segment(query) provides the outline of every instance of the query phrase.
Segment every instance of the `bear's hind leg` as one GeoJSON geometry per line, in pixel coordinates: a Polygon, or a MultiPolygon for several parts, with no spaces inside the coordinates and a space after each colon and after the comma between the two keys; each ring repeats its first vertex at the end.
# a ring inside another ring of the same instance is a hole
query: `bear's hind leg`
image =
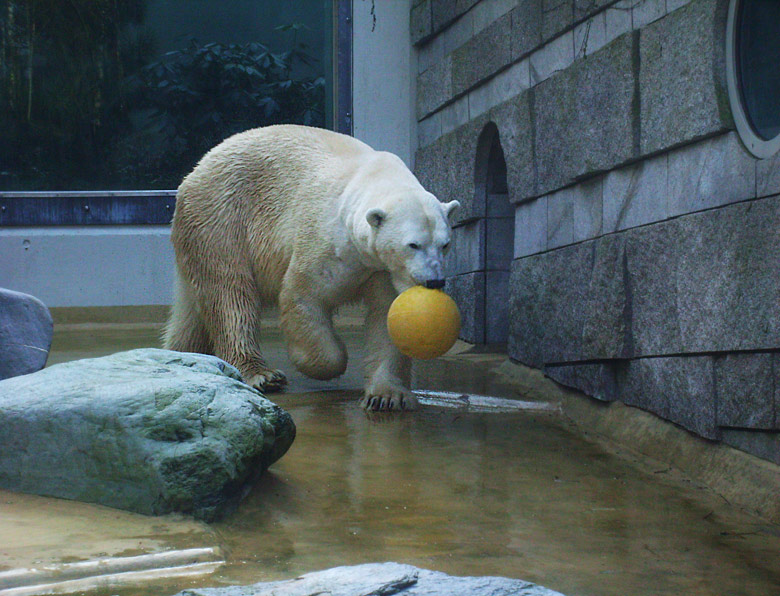
{"type": "Polygon", "coordinates": [[[198,312],[198,308],[193,295],[192,289],[185,285],[180,276],[177,275],[175,298],[168,320],[163,331],[163,345],[164,349],[186,352],[193,352],[207,354],[213,354],[211,342],[206,328],[198,312]]]}

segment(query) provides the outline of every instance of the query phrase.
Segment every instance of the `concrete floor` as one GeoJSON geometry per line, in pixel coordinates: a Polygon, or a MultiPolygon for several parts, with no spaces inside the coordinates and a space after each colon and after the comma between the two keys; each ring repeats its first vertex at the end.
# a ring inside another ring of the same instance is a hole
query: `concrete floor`
{"type": "MultiPolygon", "coordinates": [[[[0,537],[0,565],[8,568],[208,546],[217,548],[225,563],[212,574],[194,578],[162,579],[100,590],[104,594],[167,594],[190,586],[247,583],[284,578],[331,566],[392,560],[459,575],[501,575],[533,581],[568,595],[767,595],[780,593],[780,526],[746,512],[665,462],[642,456],[628,446],[612,443],[585,431],[572,420],[571,395],[526,369],[524,383],[507,373],[502,355],[477,352],[460,343],[453,354],[415,367],[414,388],[494,396],[530,402],[513,411],[486,411],[430,405],[415,413],[367,414],[359,409],[361,335],[351,326],[342,333],[353,357],[347,373],[335,382],[321,383],[301,377],[288,365],[281,340],[273,329],[268,330],[266,357],[290,375],[288,392],[269,396],[292,414],[299,432],[291,450],[260,480],[234,515],[209,527],[180,517],[149,518],[96,506],[0,492],[0,537]]],[[[159,325],[137,324],[121,326],[74,325],[56,328],[50,363],[158,344],[159,325]]]]}

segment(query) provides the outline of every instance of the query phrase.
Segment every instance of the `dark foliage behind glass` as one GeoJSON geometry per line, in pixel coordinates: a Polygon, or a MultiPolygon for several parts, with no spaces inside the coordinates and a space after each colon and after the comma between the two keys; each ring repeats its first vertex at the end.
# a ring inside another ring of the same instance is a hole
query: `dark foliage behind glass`
{"type": "MultiPolygon", "coordinates": [[[[190,35],[162,38],[172,19],[178,19],[176,30],[187,30],[187,19],[199,11],[218,10],[222,0],[155,1],[147,0],[0,0],[0,190],[50,190],[175,188],[204,152],[234,132],[280,122],[327,126],[326,93],[329,65],[325,44],[309,45],[303,42],[330,36],[329,30],[311,36],[311,27],[299,22],[271,23],[257,16],[257,7],[271,2],[245,0],[232,3],[234,20],[241,20],[242,34],[232,34],[230,27],[208,40],[190,35]],[[252,20],[259,25],[256,32],[251,29],[252,20]],[[267,36],[274,49],[264,44],[267,36]]],[[[326,1],[297,2],[294,9],[307,11],[308,21],[329,25],[326,1]]]]}

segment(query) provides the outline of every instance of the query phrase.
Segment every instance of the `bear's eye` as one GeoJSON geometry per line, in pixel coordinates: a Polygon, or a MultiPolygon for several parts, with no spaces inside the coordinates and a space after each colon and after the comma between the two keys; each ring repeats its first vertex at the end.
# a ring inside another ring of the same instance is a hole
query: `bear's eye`
{"type": "Polygon", "coordinates": [[[418,250],[421,248],[419,244],[413,242],[408,244],[408,247],[414,250],[418,250]]]}

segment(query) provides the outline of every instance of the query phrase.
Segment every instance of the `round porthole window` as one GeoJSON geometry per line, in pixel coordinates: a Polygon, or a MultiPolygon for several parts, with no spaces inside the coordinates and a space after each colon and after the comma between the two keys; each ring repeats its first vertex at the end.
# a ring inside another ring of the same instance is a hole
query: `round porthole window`
{"type": "Polygon", "coordinates": [[[780,150],[780,0],[730,0],[727,29],[727,75],[730,104],[739,135],[750,152],[760,158],[766,158],[780,150]]]}

